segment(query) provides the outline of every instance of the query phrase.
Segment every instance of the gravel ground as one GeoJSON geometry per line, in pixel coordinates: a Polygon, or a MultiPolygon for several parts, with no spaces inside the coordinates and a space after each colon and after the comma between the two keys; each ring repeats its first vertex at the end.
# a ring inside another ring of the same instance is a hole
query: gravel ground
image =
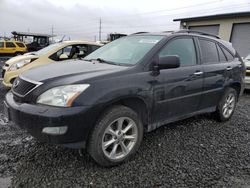
{"type": "MultiPolygon", "coordinates": [[[[75,150],[66,149],[62,147],[38,143],[30,136],[11,123],[5,124],[4,121],[0,121],[0,187],[108,187],[250,187],[250,94],[245,93],[238,104],[237,110],[231,121],[224,123],[217,123],[210,115],[205,115],[199,116],[165,126],[145,135],[142,145],[136,156],[128,162],[120,166],[109,168],[104,168],[97,165],[93,162],[89,155],[83,152],[82,156],[75,150]]],[[[0,85],[0,100],[2,101],[6,90],[0,85]]],[[[2,116],[3,107],[1,102],[0,107],[0,115],[2,116]]]]}

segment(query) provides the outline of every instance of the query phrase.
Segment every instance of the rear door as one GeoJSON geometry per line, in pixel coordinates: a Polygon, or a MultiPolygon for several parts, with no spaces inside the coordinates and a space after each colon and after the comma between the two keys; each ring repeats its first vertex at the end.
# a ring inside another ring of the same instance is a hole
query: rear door
{"type": "Polygon", "coordinates": [[[232,69],[229,62],[220,46],[218,45],[216,41],[205,38],[199,38],[199,45],[201,53],[201,60],[203,65],[204,75],[204,85],[202,98],[201,103],[199,106],[200,109],[205,109],[217,106],[218,103],[223,92],[224,87],[227,80],[230,77],[232,69]]]}
{"type": "Polygon", "coordinates": [[[198,105],[199,104],[201,95],[203,82],[202,73],[202,66],[198,62],[195,44],[193,38],[188,36],[183,36],[181,37],[177,37],[168,42],[164,48],[159,52],[158,56],[176,55],[179,56],[181,65],[179,68],[171,69],[160,70],[160,74],[154,78],[153,84],[154,100],[154,118],[155,122],[163,122],[173,118],[182,117],[193,112],[197,111],[198,105]]]}
{"type": "Polygon", "coordinates": [[[6,53],[10,54],[14,54],[16,51],[16,47],[14,43],[12,42],[7,42],[5,43],[6,47],[6,53]]]}

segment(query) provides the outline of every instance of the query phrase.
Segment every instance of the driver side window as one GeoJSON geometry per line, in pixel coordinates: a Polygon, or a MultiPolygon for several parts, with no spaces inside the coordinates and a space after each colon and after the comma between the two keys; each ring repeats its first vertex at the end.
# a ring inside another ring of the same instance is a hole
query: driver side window
{"type": "Polygon", "coordinates": [[[72,46],[67,46],[62,49],[56,52],[56,57],[57,61],[60,61],[60,56],[63,54],[67,55],[69,57],[71,52],[72,46]]]}
{"type": "Polygon", "coordinates": [[[175,55],[179,56],[180,60],[180,66],[188,66],[195,65],[196,63],[196,53],[193,39],[191,38],[178,38],[171,41],[160,51],[159,56],[160,57],[171,55],[175,55]]]}

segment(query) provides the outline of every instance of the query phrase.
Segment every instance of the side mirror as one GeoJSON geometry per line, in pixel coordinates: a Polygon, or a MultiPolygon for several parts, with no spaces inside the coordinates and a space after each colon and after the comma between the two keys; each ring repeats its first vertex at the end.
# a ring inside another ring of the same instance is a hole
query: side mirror
{"type": "Polygon", "coordinates": [[[68,59],[68,55],[64,54],[61,54],[59,57],[60,60],[63,60],[68,59]]]}
{"type": "Polygon", "coordinates": [[[177,68],[180,67],[180,60],[179,56],[173,55],[169,55],[167,56],[159,57],[159,62],[157,66],[158,66],[158,70],[165,69],[177,68]]]}

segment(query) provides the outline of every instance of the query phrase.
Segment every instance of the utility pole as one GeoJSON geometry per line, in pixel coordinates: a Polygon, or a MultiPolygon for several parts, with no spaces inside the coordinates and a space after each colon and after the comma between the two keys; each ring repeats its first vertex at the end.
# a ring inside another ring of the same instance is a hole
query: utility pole
{"type": "Polygon", "coordinates": [[[99,28],[99,41],[101,41],[101,31],[102,27],[101,29],[102,25],[101,27],[102,22],[100,17],[99,28]]]}
{"type": "Polygon", "coordinates": [[[53,40],[54,32],[54,26],[52,24],[52,44],[54,40],[54,38],[53,40]]]}

